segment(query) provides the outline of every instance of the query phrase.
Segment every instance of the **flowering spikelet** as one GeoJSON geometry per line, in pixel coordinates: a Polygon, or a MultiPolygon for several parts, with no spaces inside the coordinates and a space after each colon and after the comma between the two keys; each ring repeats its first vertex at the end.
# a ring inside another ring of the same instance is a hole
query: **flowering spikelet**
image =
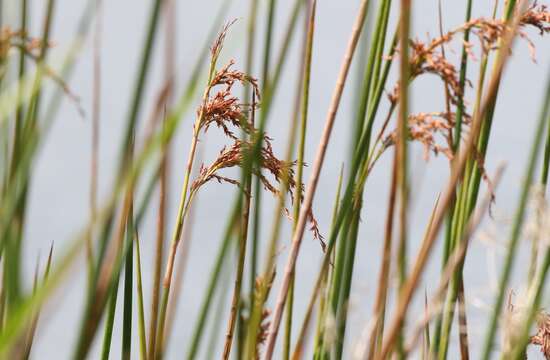
{"type": "MultiPolygon", "coordinates": [[[[513,291],[509,296],[507,310],[504,319],[505,323],[504,328],[504,353],[512,351],[512,346],[516,344],[520,334],[516,331],[522,328],[523,323],[528,312],[528,308],[522,303],[514,305],[512,302],[513,291]]],[[[537,333],[529,338],[529,343],[540,347],[540,350],[546,359],[550,359],[550,315],[544,311],[540,311],[537,315],[536,320],[537,333]]]]}
{"type": "MultiPolygon", "coordinates": [[[[242,165],[246,154],[251,152],[253,144],[244,140],[235,139],[234,144],[229,147],[224,147],[220,152],[217,159],[211,165],[207,166],[202,165],[198,176],[191,186],[192,191],[194,191],[207,182],[213,179],[223,182],[227,182],[236,185],[240,185],[237,180],[231,179],[218,175],[218,171],[224,169],[242,165]]],[[[261,160],[262,168],[267,170],[273,175],[277,182],[280,182],[284,172],[288,174],[289,189],[294,189],[296,185],[294,178],[294,171],[292,167],[293,163],[289,164],[275,157],[268,139],[266,137],[265,141],[266,145],[261,149],[261,160]]],[[[277,195],[279,191],[277,189],[258,169],[252,169],[253,173],[259,177],[265,189],[277,195]]]]}
{"type": "MultiPolygon", "coordinates": [[[[258,161],[254,162],[251,171],[253,175],[258,177],[265,189],[276,196],[282,195],[272,181],[262,173],[262,169],[270,174],[278,184],[287,180],[289,197],[294,201],[294,191],[299,186],[303,189],[303,184],[296,184],[294,170],[295,162],[289,162],[278,159],[274,154],[270,139],[266,134],[259,131],[250,120],[255,110],[259,107],[260,93],[257,79],[240,71],[233,69],[234,61],[232,60],[226,65],[218,70],[214,69],[221,50],[223,46],[223,42],[231,22],[224,27],[211,49],[211,55],[212,75],[206,89],[204,100],[197,110],[197,121],[194,134],[198,138],[200,132],[206,132],[212,124],[221,129],[227,137],[233,141],[232,145],[222,148],[217,157],[210,165],[201,165],[199,174],[191,185],[190,191],[192,195],[203,185],[211,180],[215,180],[221,183],[228,183],[241,187],[240,181],[219,174],[224,169],[243,166],[246,158],[252,153],[255,145],[252,140],[239,139],[233,129],[238,129],[247,134],[250,139],[263,139],[258,161]],[[253,92],[253,104],[244,103],[232,93],[236,84],[243,86],[249,85],[253,92]]],[[[323,250],[325,245],[320,234],[317,222],[310,211],[309,218],[311,225],[311,230],[315,238],[320,240],[323,250]]],[[[289,211],[285,209],[287,216],[289,211]]]]}
{"type": "MultiPolygon", "coordinates": [[[[410,81],[424,74],[433,74],[440,78],[449,90],[449,102],[457,108],[464,95],[457,69],[452,63],[447,60],[441,48],[452,41],[455,35],[469,31],[479,40],[482,52],[486,55],[497,47],[499,42],[509,28],[505,21],[498,19],[475,18],[468,21],[446,33],[427,42],[416,40],[409,40],[411,51],[410,60],[410,81]]],[[[442,153],[449,159],[453,158],[453,141],[456,113],[449,110],[445,112],[426,112],[410,115],[408,120],[409,140],[421,143],[424,147],[426,160],[430,152],[437,154],[442,153]],[[446,143],[442,145],[436,139],[442,135],[446,143]]],[[[550,32],[550,14],[545,6],[534,3],[522,14],[517,31],[517,35],[526,41],[531,51],[531,55],[534,60],[534,45],[523,30],[528,26],[536,27],[541,35],[550,32]]],[[[397,84],[388,96],[393,110],[399,101],[399,89],[397,84]]],[[[381,151],[394,144],[396,139],[396,132],[395,130],[385,137],[381,151]]],[[[481,171],[483,178],[487,179],[483,165],[483,158],[478,154],[474,154],[477,164],[481,171]]],[[[462,123],[463,129],[467,130],[471,120],[464,107],[462,123]]],[[[470,57],[474,57],[472,49],[473,43],[462,41],[466,51],[470,57]]]]}
{"type": "Polygon", "coordinates": [[[540,350],[546,359],[550,359],[550,315],[542,311],[537,317],[537,333],[529,339],[531,344],[540,346],[540,350]]]}
{"type": "Polygon", "coordinates": [[[16,48],[23,49],[26,54],[30,56],[32,55],[37,56],[38,54],[37,52],[46,46],[49,47],[53,46],[49,44],[44,45],[44,42],[40,39],[27,36],[26,32],[19,30],[16,31],[7,26],[0,29],[0,59],[4,59],[7,57],[9,49],[16,48]]]}
{"type": "Polygon", "coordinates": [[[237,139],[234,133],[230,130],[229,126],[240,128],[247,134],[253,133],[253,126],[248,122],[246,114],[258,106],[258,104],[247,105],[240,102],[240,100],[232,94],[233,85],[238,82],[242,85],[251,85],[255,94],[256,99],[260,100],[260,94],[257,80],[239,71],[231,70],[231,66],[235,65],[233,59],[224,67],[215,73],[212,80],[209,85],[208,93],[216,87],[223,86],[214,96],[208,97],[205,103],[200,106],[197,112],[202,119],[198,127],[206,132],[211,124],[214,124],[223,130],[226,135],[233,139],[237,139]]]}
{"type": "MultiPolygon", "coordinates": [[[[425,159],[428,160],[430,151],[437,155],[442,152],[450,161],[453,157],[453,153],[451,149],[452,139],[452,129],[454,128],[456,113],[434,112],[436,113],[423,113],[413,114],[408,117],[409,138],[414,141],[418,141],[423,145],[425,150],[424,155],[425,159]],[[439,145],[436,140],[436,135],[440,135],[445,139],[446,145],[439,145]]],[[[395,144],[397,137],[395,129],[386,139],[384,143],[385,147],[395,144]]],[[[467,114],[463,120],[464,124],[468,125],[471,120],[467,114]]]]}
{"type": "Polygon", "coordinates": [[[522,24],[531,25],[539,29],[541,35],[550,32],[550,12],[547,11],[547,6],[543,5],[537,6],[536,2],[531,5],[523,15],[521,20],[522,24]]]}
{"type": "Polygon", "coordinates": [[[229,29],[237,20],[235,19],[226,24],[221,31],[211,47],[211,63],[214,64],[216,63],[222,50],[224,41],[226,36],[229,29]]]}
{"type": "MultiPolygon", "coordinates": [[[[435,74],[448,84],[451,90],[451,100],[456,106],[458,98],[462,97],[462,92],[456,67],[445,58],[440,49],[442,45],[450,43],[454,39],[455,35],[469,31],[478,38],[483,52],[486,53],[497,48],[498,41],[508,29],[507,24],[503,20],[497,19],[476,18],[470,20],[446,33],[425,43],[419,40],[410,40],[411,53],[410,60],[410,73],[412,79],[427,73],[435,74]]],[[[532,55],[534,59],[534,45],[522,29],[529,25],[538,29],[541,35],[550,32],[550,13],[544,5],[539,6],[535,3],[526,10],[521,18],[517,32],[522,39],[526,40],[531,50],[532,55]]],[[[469,56],[474,57],[472,50],[472,43],[462,41],[469,56]]],[[[396,99],[398,91],[394,91],[392,96],[396,99]]]]}

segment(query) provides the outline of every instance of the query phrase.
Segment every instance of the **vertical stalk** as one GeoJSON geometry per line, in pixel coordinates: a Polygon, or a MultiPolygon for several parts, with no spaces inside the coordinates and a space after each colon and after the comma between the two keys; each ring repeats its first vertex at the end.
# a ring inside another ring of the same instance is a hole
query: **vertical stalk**
{"type": "MultiPolygon", "coordinates": [[[[303,183],[303,173],[305,152],[305,148],[309,103],[309,95],[311,76],[311,67],[315,26],[315,19],[317,0],[311,0],[307,2],[307,15],[305,18],[306,31],[304,67],[303,68],[303,78],[301,102],[301,118],[299,132],[299,142],[297,151],[296,174],[296,183],[298,185],[295,191],[294,207],[293,212],[293,231],[295,230],[303,197],[301,184],[303,183]]],[[[292,323],[294,292],[295,280],[295,274],[292,275],[291,284],[287,309],[287,319],[286,323],[284,349],[283,355],[285,360],[288,360],[290,356],[292,323]]]]}
{"type": "MultiPolygon", "coordinates": [[[[258,0],[250,0],[250,5],[247,28],[247,45],[246,56],[245,73],[252,74],[253,72],[255,41],[256,21],[258,9],[258,0]]],[[[255,282],[257,271],[258,245],[257,241],[252,241],[251,247],[250,264],[250,277],[249,282],[250,304],[250,308],[253,308],[253,305],[255,282]]],[[[244,99],[249,99],[251,90],[250,86],[248,83],[245,88],[244,99]]]]}
{"type": "MultiPolygon", "coordinates": [[[[101,43],[102,21],[102,0],[95,0],[95,8],[96,16],[93,43],[93,82],[92,86],[93,100],[91,146],[91,156],[90,171],[91,175],[90,184],[90,211],[91,223],[95,224],[97,217],[97,200],[99,168],[98,160],[99,156],[99,140],[101,101],[101,43]]],[[[91,225],[87,247],[87,256],[89,272],[89,282],[91,287],[93,280],[93,266],[94,262],[93,247],[93,238],[94,236],[93,227],[91,225]]]]}
{"type": "Polygon", "coordinates": [[[139,238],[138,233],[136,228],[135,235],[136,263],[137,287],[138,309],[138,326],[140,342],[140,360],[147,360],[147,345],[145,325],[145,320],[143,298],[142,281],[141,262],[140,249],[139,238]]]}
{"type": "MultiPolygon", "coordinates": [[[[244,266],[246,258],[246,250],[247,246],[248,230],[250,207],[250,195],[252,175],[252,171],[248,172],[243,170],[242,174],[243,178],[243,182],[245,189],[244,194],[240,195],[245,198],[239,202],[239,212],[242,212],[239,229],[239,252],[236,277],[230,313],[230,318],[228,324],[225,343],[222,358],[226,360],[228,359],[230,354],[233,340],[234,331],[240,300],[243,276],[244,274],[244,266]]],[[[250,121],[253,127],[255,120],[255,107],[256,105],[255,92],[252,92],[252,104],[251,117],[250,121]]],[[[246,155],[251,157],[251,154],[246,155]]]]}
{"type": "MultiPolygon", "coordinates": [[[[400,69],[399,92],[399,121],[398,121],[396,158],[397,170],[397,183],[400,203],[399,216],[398,252],[397,254],[398,260],[399,288],[401,292],[407,277],[407,238],[408,204],[409,192],[407,175],[408,159],[407,143],[408,139],[408,104],[409,62],[408,49],[409,43],[411,0],[401,0],[401,5],[400,26],[399,30],[400,36],[400,69]]],[[[400,330],[398,337],[398,350],[401,358],[404,357],[402,346],[402,334],[400,330]]]]}
{"type": "MultiPolygon", "coordinates": [[[[168,187],[170,152],[170,144],[165,144],[162,150],[162,156],[160,168],[159,200],[156,227],[155,254],[154,259],[153,284],[151,296],[151,312],[149,326],[149,334],[148,355],[149,359],[153,359],[156,352],[157,341],[157,326],[158,320],[160,288],[162,265],[164,257],[164,245],[166,234],[166,215],[168,204],[167,197],[168,187]]],[[[176,40],[175,36],[176,30],[176,4],[174,0],[166,0],[163,6],[163,14],[165,21],[165,41],[164,45],[165,55],[165,67],[164,80],[168,89],[168,94],[165,106],[171,106],[173,90],[174,89],[176,40]]],[[[167,120],[165,116],[162,126],[165,127],[167,120]]]]}
{"type": "Polygon", "coordinates": [[[121,359],[126,360],[130,360],[131,356],[132,321],[133,295],[133,241],[135,233],[133,215],[133,198],[130,204],[129,212],[126,223],[126,246],[129,250],[125,258],[124,279],[124,298],[122,332],[122,340],[121,359]]]}

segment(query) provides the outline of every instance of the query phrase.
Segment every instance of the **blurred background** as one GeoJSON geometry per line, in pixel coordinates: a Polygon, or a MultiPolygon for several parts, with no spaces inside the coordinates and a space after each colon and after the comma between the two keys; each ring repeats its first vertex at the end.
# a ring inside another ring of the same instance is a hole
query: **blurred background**
{"type": "MultiPolygon", "coordinates": [[[[74,41],[81,41],[83,46],[69,87],[80,99],[86,115],[81,117],[74,103],[65,100],[35,165],[25,237],[26,278],[30,287],[36,256],[45,257],[50,246],[54,242],[54,261],[89,218],[93,52],[92,35],[79,40],[76,29],[88,3],[84,0],[58,0],[51,38],[55,45],[48,60],[56,68],[74,41]]],[[[497,190],[491,218],[484,221],[468,254],[465,277],[472,355],[476,358],[476,334],[483,333],[494,290],[510,217],[513,213],[541,101],[550,58],[550,39],[540,37],[536,31],[528,30],[536,48],[536,63],[531,60],[525,41],[517,40],[513,56],[507,67],[499,96],[486,165],[491,176],[500,162],[506,165],[503,179],[497,190]]],[[[152,1],[119,0],[103,2],[101,13],[101,97],[99,173],[100,199],[105,200],[116,175],[117,156],[152,1]]],[[[166,358],[181,358],[185,353],[236,189],[230,186],[211,182],[200,194],[196,203],[186,272],[166,358]]],[[[382,241],[392,156],[391,150],[382,157],[367,182],[358,248],[359,260],[355,266],[345,359],[350,358],[371,313],[382,241]]],[[[305,161],[311,164],[321,134],[330,99],[359,3],[355,0],[341,1],[319,0],[313,54],[309,125],[305,161]]],[[[229,31],[220,64],[235,58],[237,69],[244,69],[249,0],[206,0],[202,1],[176,1],[176,98],[185,87],[218,13],[222,8],[224,22],[238,19],[229,31]]],[[[33,356],[38,359],[69,358],[74,344],[78,326],[83,307],[86,282],[85,262],[82,256],[68,280],[49,303],[41,318],[33,356]]],[[[357,81],[361,70],[356,57],[338,114],[313,207],[322,233],[328,235],[338,175],[349,151],[357,81]]],[[[449,171],[447,159],[432,156],[426,162],[422,146],[414,145],[411,150],[412,188],[411,245],[411,258],[416,253],[435,200],[447,181],[449,171]]],[[[302,46],[302,36],[300,31],[294,37],[268,122],[268,134],[272,137],[275,153],[284,157],[288,127],[291,121],[302,46]]],[[[195,112],[193,105],[178,130],[171,155],[168,227],[171,231],[176,213],[195,112]]],[[[321,246],[306,232],[297,267],[295,313],[302,314],[309,298],[322,254],[321,246]]],[[[412,112],[444,111],[444,102],[441,81],[425,76],[413,83],[411,90],[412,112]]],[[[140,121],[141,134],[163,83],[165,32],[160,30],[140,121]]],[[[413,1],[412,36],[422,41],[438,35],[438,0],[413,1]]],[[[144,294],[151,288],[155,232],[155,204],[140,229],[144,294]]],[[[275,57],[279,52],[295,0],[278,0],[272,47],[275,57]]],[[[450,29],[462,23],[465,16],[463,1],[441,0],[443,29],[450,29]]],[[[209,131],[200,141],[200,157],[205,163],[213,160],[226,142],[218,131],[209,131]]],[[[254,75],[261,81],[261,57],[267,6],[267,0],[259,0],[254,75]]],[[[433,292],[439,278],[439,252],[435,250],[421,287],[433,292]]],[[[265,194],[262,212],[266,225],[261,227],[262,242],[267,243],[274,209],[274,199],[265,194]]],[[[31,35],[39,36],[45,1],[33,0],[31,10],[31,35]]],[[[280,266],[286,261],[291,234],[288,220],[282,233],[278,259],[280,266]]],[[[493,0],[474,1],[474,17],[491,17],[493,0]]],[[[122,311],[118,309],[111,352],[115,358],[119,355],[122,311]]],[[[16,24],[18,0],[8,0],[3,22],[16,24]]],[[[448,56],[456,65],[461,49],[460,40],[447,47],[448,56]]],[[[218,328],[217,358],[221,350],[227,314],[218,328]]],[[[518,269],[527,265],[529,247],[526,242],[520,249],[525,253],[516,264],[518,269]]],[[[519,293],[522,288],[523,274],[516,274],[511,288],[519,293]]],[[[101,344],[100,329],[90,358],[96,358],[101,344]]],[[[396,7],[392,12],[389,30],[395,29],[398,11],[396,7]]],[[[468,78],[475,82],[477,70],[475,65],[469,67],[468,78]]],[[[391,91],[396,80],[394,67],[386,90],[391,91]]],[[[234,273],[232,266],[225,274],[227,283],[232,284],[234,273]]],[[[418,296],[415,306],[422,310],[423,296],[418,296]]],[[[304,16],[302,12],[298,26],[303,28],[304,16]]],[[[273,286],[276,292],[280,279],[278,275],[273,286]]],[[[474,93],[466,91],[472,105],[474,93]]],[[[384,98],[382,104],[387,108],[389,101],[384,98]]],[[[450,355],[457,349],[453,342],[450,355]]],[[[225,302],[229,311],[229,293],[225,302]]]]}

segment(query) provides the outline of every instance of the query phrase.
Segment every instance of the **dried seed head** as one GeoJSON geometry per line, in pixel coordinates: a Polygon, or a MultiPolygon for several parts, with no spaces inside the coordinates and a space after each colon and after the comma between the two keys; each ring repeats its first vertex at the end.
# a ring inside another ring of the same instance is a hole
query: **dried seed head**
{"type": "MultiPolygon", "coordinates": [[[[27,55],[32,57],[37,55],[36,51],[45,47],[44,42],[40,39],[36,38],[28,37],[25,31],[20,30],[16,31],[12,30],[10,27],[6,26],[0,29],[0,58],[3,59],[7,58],[8,53],[11,48],[16,48],[23,49],[27,55]]],[[[45,46],[50,47],[53,45],[49,43],[45,46]]]]}
{"type": "Polygon", "coordinates": [[[522,16],[521,23],[525,25],[530,25],[535,27],[539,29],[541,35],[550,32],[550,12],[547,11],[547,5],[541,5],[539,7],[535,1],[527,10],[522,16]]]}
{"type": "Polygon", "coordinates": [[[235,19],[225,24],[218,36],[214,42],[211,48],[211,58],[212,64],[215,64],[217,61],[221,52],[225,38],[229,29],[237,20],[238,19],[235,19]]]}
{"type": "MultiPolygon", "coordinates": [[[[454,155],[451,148],[452,140],[452,129],[454,128],[456,115],[455,113],[436,112],[432,113],[421,113],[410,115],[408,118],[409,140],[421,143],[424,147],[425,151],[424,156],[427,161],[431,151],[436,155],[443,153],[451,161],[454,155]],[[446,143],[445,145],[439,144],[436,139],[438,135],[444,139],[446,143]]],[[[397,135],[397,130],[395,130],[384,140],[384,146],[387,147],[396,143],[397,135]]],[[[463,119],[463,125],[469,125],[471,121],[470,116],[466,114],[463,119]]]]}
{"type": "MultiPolygon", "coordinates": [[[[509,27],[503,20],[496,19],[474,18],[439,37],[434,38],[425,43],[418,40],[410,40],[411,53],[410,62],[411,79],[427,73],[434,74],[441,78],[452,89],[451,100],[456,106],[458,99],[462,97],[462,92],[456,67],[445,58],[440,47],[451,42],[457,34],[469,31],[478,38],[483,52],[486,54],[497,48],[498,40],[502,38],[509,27]]],[[[532,58],[534,59],[534,45],[522,28],[532,26],[538,29],[541,35],[550,32],[550,13],[544,5],[539,6],[535,3],[529,7],[522,16],[517,31],[518,36],[526,41],[530,49],[532,58]]],[[[473,58],[472,44],[462,41],[468,54],[473,58]]],[[[397,101],[398,92],[394,91],[390,101],[397,101]]]]}
{"type": "MultiPolygon", "coordinates": [[[[192,189],[196,189],[213,178],[220,180],[220,178],[227,182],[238,184],[237,180],[232,180],[218,176],[218,171],[236,166],[242,166],[245,156],[253,150],[253,143],[235,138],[234,144],[230,147],[224,147],[219,154],[217,159],[208,167],[203,166],[199,176],[192,185],[192,189]]],[[[259,177],[265,189],[277,196],[279,192],[270,180],[261,173],[260,169],[264,169],[271,173],[277,182],[281,181],[285,173],[288,175],[289,191],[292,196],[292,191],[296,186],[294,178],[294,170],[292,167],[295,163],[288,163],[277,158],[273,153],[269,138],[265,137],[264,140],[265,145],[260,152],[261,158],[260,163],[262,168],[252,168],[253,174],[259,177]]]]}

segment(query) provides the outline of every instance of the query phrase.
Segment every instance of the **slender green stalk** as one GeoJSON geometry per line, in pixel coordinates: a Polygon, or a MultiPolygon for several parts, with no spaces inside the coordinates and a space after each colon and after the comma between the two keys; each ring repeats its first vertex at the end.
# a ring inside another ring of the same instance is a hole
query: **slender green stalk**
{"type": "Polygon", "coordinates": [[[375,27],[371,41],[371,45],[362,83],[360,99],[355,128],[355,137],[353,143],[352,155],[356,148],[363,130],[368,123],[366,121],[367,108],[371,95],[371,87],[377,84],[375,79],[378,75],[378,71],[375,71],[375,66],[380,64],[380,60],[382,56],[384,49],[385,34],[386,30],[385,26],[389,16],[389,12],[391,4],[391,0],[385,0],[380,3],[375,27]]]}
{"type": "MultiPolygon", "coordinates": [[[[104,360],[108,360],[110,356],[111,345],[113,332],[120,278],[118,275],[112,280],[112,285],[108,287],[109,300],[108,298],[109,306],[107,312],[107,318],[105,324],[105,328],[101,358],[104,360]]],[[[128,265],[128,259],[125,255],[124,251],[124,247],[129,247],[132,240],[132,232],[127,231],[130,222],[125,213],[125,217],[120,219],[120,223],[118,233],[118,239],[122,238],[126,234],[125,244],[119,240],[117,241],[118,249],[115,250],[117,258],[121,258],[124,256],[126,270],[128,265]]],[[[132,196],[129,190],[126,194],[125,202],[128,204],[128,213],[131,213],[132,207],[132,196]]],[[[126,286],[124,289],[124,305],[126,308],[126,286]]],[[[93,288],[95,296],[99,291],[93,288]]],[[[126,334],[123,327],[123,341],[126,334]]],[[[123,325],[126,320],[123,313],[123,325]]],[[[125,286],[128,280],[125,277],[125,286]]],[[[124,354],[124,346],[123,350],[122,357],[124,354]]],[[[122,259],[118,260],[122,263],[122,259]]],[[[93,319],[88,321],[92,322],[93,319]]]]}
{"type": "MultiPolygon", "coordinates": [[[[460,145],[462,132],[462,126],[464,113],[465,109],[464,102],[464,94],[466,81],[466,77],[468,61],[468,56],[467,49],[466,45],[463,45],[461,56],[461,61],[459,77],[459,85],[463,95],[459,97],[457,107],[455,124],[454,135],[453,151],[456,152],[460,145]]],[[[472,0],[468,0],[466,7],[466,11],[465,22],[467,22],[471,19],[472,11],[472,0]]],[[[463,40],[465,44],[469,42],[470,36],[470,31],[469,29],[464,32],[463,40]]]]}
{"type": "MultiPolygon", "coordinates": [[[[25,347],[24,352],[23,359],[28,360],[30,356],[35,337],[37,327],[41,311],[41,307],[39,305],[32,320],[25,342],[25,347]]],[[[53,243],[50,248],[46,264],[44,271],[43,280],[46,281],[48,277],[51,267],[53,252],[53,243]]],[[[35,274],[33,289],[33,293],[35,293],[38,286],[38,261],[37,266],[35,274]]]]}
{"type": "Polygon", "coordinates": [[[142,278],[140,248],[138,232],[136,227],[135,235],[136,265],[137,298],[138,302],[138,329],[140,341],[140,360],[147,360],[147,345],[145,325],[144,305],[143,296],[142,278]]]}
{"type": "Polygon", "coordinates": [[[133,216],[134,218],[133,209],[133,199],[129,211],[126,228],[126,245],[129,249],[127,256],[126,254],[124,273],[124,288],[123,311],[122,342],[121,359],[128,360],[131,358],[132,319],[133,297],[133,271],[134,267],[133,252],[133,247],[135,232],[133,216]]]}
{"type": "Polygon", "coordinates": [[[387,28],[389,21],[389,16],[391,8],[391,0],[388,0],[383,3],[384,5],[382,17],[383,20],[380,28],[376,27],[374,34],[376,34],[378,39],[377,44],[376,51],[376,55],[374,61],[372,81],[370,82],[372,87],[369,93],[372,94],[376,91],[376,88],[379,83],[381,74],[382,64],[384,60],[384,55],[386,43],[387,32],[387,28]]]}
{"type": "Polygon", "coordinates": [[[153,0],[146,34],[146,38],[142,50],[137,78],[129,110],[122,146],[119,154],[120,158],[119,171],[125,171],[127,167],[125,162],[132,140],[140,113],[143,101],[142,100],[146,85],[152,57],[160,15],[160,11],[163,0],[153,0]]]}
{"type": "MultiPolygon", "coordinates": [[[[258,0],[250,0],[250,7],[248,16],[247,33],[247,41],[246,58],[245,71],[248,75],[253,73],[254,57],[255,45],[256,37],[255,37],[258,8],[258,0]]],[[[250,308],[253,308],[254,290],[257,271],[258,245],[257,241],[251,241],[250,269],[249,272],[250,276],[249,281],[249,294],[250,308]]],[[[243,99],[247,99],[251,98],[251,89],[249,83],[245,87],[243,99]]]]}
{"type": "MultiPolygon", "coordinates": [[[[258,128],[260,133],[263,133],[268,116],[268,111],[271,106],[272,95],[271,94],[271,87],[269,75],[270,63],[272,48],[272,40],[274,27],[276,4],[276,0],[269,0],[266,17],[267,21],[265,31],[262,65],[262,70],[261,70],[263,82],[262,87],[262,95],[264,99],[262,104],[262,108],[260,122],[258,128]]],[[[254,196],[255,200],[254,207],[254,221],[252,235],[252,241],[253,247],[257,247],[259,240],[259,231],[261,215],[261,193],[262,186],[258,177],[255,179],[254,186],[254,196]]],[[[259,149],[263,140],[259,138],[256,147],[259,149]]],[[[256,155],[253,151],[252,158],[256,155]]]]}
{"type": "MultiPolygon", "coordinates": [[[[308,1],[308,16],[306,17],[305,48],[305,54],[303,70],[303,86],[301,98],[301,116],[299,134],[299,142],[297,152],[296,169],[296,184],[303,184],[303,171],[305,163],[304,159],[309,105],[309,94],[311,78],[311,68],[315,27],[315,18],[317,1],[308,1]]],[[[285,333],[284,351],[283,354],[285,359],[288,360],[290,355],[293,308],[295,278],[294,274],[292,279],[287,307],[287,317],[285,333]]],[[[293,215],[294,222],[293,225],[293,231],[296,227],[298,218],[303,197],[302,191],[302,187],[298,185],[295,192],[293,215]]]]}
{"type": "MultiPolygon", "coordinates": [[[[16,114],[16,121],[14,126],[13,145],[12,154],[14,162],[18,154],[21,140],[21,126],[23,125],[24,115],[24,105],[22,101],[23,91],[23,80],[26,72],[25,59],[25,50],[21,48],[19,56],[19,81],[18,98],[17,102],[19,105],[16,114]]],[[[27,32],[28,10],[28,0],[23,0],[19,3],[21,4],[20,13],[20,28],[23,33],[27,32]]]]}
{"type": "MultiPolygon", "coordinates": [[[[272,39],[274,30],[274,26],[276,5],[276,0],[269,0],[266,17],[267,21],[265,31],[263,55],[261,72],[263,81],[262,86],[262,95],[264,99],[262,104],[258,129],[259,135],[264,133],[268,117],[268,112],[271,105],[272,96],[271,91],[271,85],[269,75],[270,63],[272,48],[272,39]]],[[[253,226],[252,231],[252,249],[257,249],[259,243],[260,233],[262,189],[262,185],[259,177],[256,177],[253,185],[254,193],[253,197],[254,201],[253,226]]],[[[249,164],[245,164],[244,169],[243,176],[246,176],[246,173],[251,171],[252,167],[256,162],[264,139],[260,136],[255,141],[254,149],[250,155],[249,164]]],[[[261,166],[258,166],[260,172],[261,174],[261,166]]]]}
{"type": "MultiPolygon", "coordinates": [[[[183,229],[186,211],[189,205],[187,201],[189,184],[194,162],[198,138],[205,110],[201,110],[195,122],[185,173],[184,181],[181,192],[179,206],[170,246],[163,283],[163,288],[157,332],[157,340],[160,345],[164,342],[164,336],[166,316],[167,311],[176,252],[183,229]]],[[[210,68],[208,74],[207,86],[202,99],[202,103],[205,104],[209,95],[211,81],[214,75],[217,58],[219,54],[215,54],[210,64],[210,68]]],[[[157,357],[161,356],[160,351],[162,350],[157,345],[157,357]]]]}
{"type": "MultiPolygon", "coordinates": [[[[543,196],[544,196],[546,187],[547,189],[549,169],[550,159],[550,125],[547,129],[547,138],[544,151],[544,157],[540,181],[543,190],[543,196]]],[[[539,249],[540,243],[539,245],[540,239],[537,238],[533,239],[531,255],[528,274],[528,281],[530,287],[535,279],[538,266],[539,249]]],[[[539,213],[537,216],[541,216],[539,213]]]]}
{"type": "MultiPolygon", "coordinates": [[[[313,311],[317,299],[319,296],[319,318],[322,319],[327,309],[328,301],[328,288],[327,284],[329,279],[329,270],[328,266],[325,266],[325,261],[323,261],[319,272],[318,279],[311,296],[309,303],[294,350],[292,357],[293,360],[301,359],[304,350],[305,340],[310,324],[313,311]]],[[[333,207],[331,228],[335,225],[336,216],[340,200],[343,176],[343,165],[338,179],[338,183],[333,207]]],[[[314,343],[314,354],[318,352],[321,345],[323,334],[323,327],[320,321],[318,323],[314,343]]],[[[330,259],[333,254],[327,251],[325,257],[325,258],[330,259]]]]}
{"type": "MultiPolygon", "coordinates": [[[[14,182],[14,178],[15,168],[21,160],[21,155],[22,149],[14,148],[12,156],[10,181],[12,181],[15,187],[20,187],[22,192],[16,208],[16,215],[14,221],[10,222],[11,231],[6,246],[6,253],[4,265],[4,272],[3,276],[7,295],[7,307],[8,313],[19,303],[21,295],[21,267],[22,263],[21,259],[23,231],[25,218],[28,189],[28,183],[18,183],[14,182]]],[[[48,51],[48,46],[42,46],[37,59],[37,71],[34,79],[32,95],[29,101],[28,110],[19,135],[22,144],[29,139],[36,130],[35,126],[39,112],[44,64],[48,51]]],[[[42,42],[48,43],[55,10],[56,0],[49,0],[46,6],[44,21],[42,32],[42,42]]]]}
{"type": "Polygon", "coordinates": [[[113,291],[109,299],[109,306],[107,312],[107,316],[105,326],[101,356],[101,360],[108,360],[110,352],[111,342],[113,332],[114,320],[118,290],[118,278],[114,284],[113,291]]]}
{"type": "Polygon", "coordinates": [[[336,358],[342,358],[343,354],[343,349],[345,337],[346,323],[349,305],[349,299],[352,281],[352,278],[355,260],[355,255],[360,218],[360,210],[362,207],[362,199],[357,197],[354,201],[354,211],[351,219],[350,230],[347,240],[346,255],[345,254],[346,260],[340,292],[340,302],[338,312],[336,315],[337,323],[337,338],[335,348],[336,358]]]}

